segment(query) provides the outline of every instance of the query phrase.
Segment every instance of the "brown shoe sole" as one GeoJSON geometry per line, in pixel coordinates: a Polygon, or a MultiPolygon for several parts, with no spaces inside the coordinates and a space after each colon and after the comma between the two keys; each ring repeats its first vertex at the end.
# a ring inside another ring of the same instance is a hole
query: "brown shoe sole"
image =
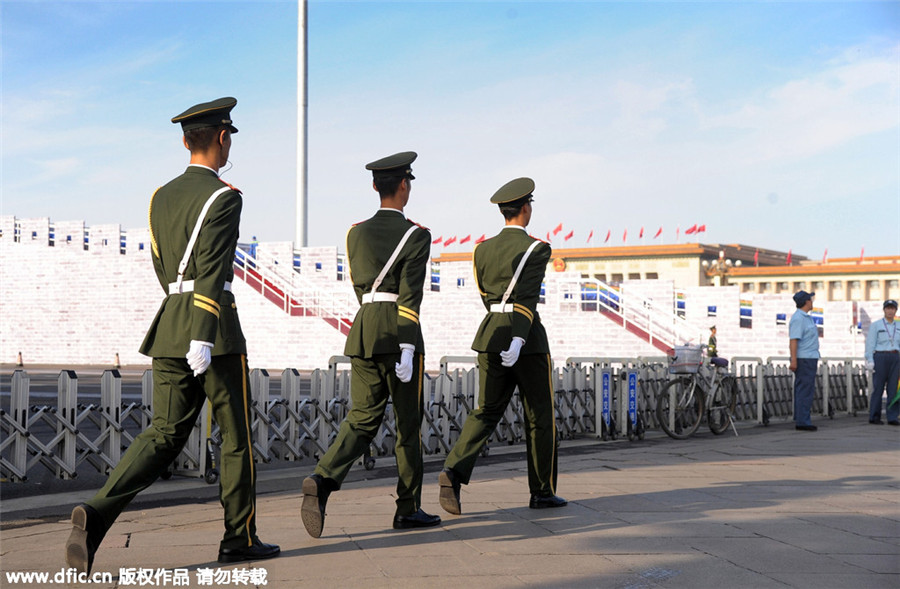
{"type": "Polygon", "coordinates": [[[72,520],[73,528],[66,544],[65,554],[67,566],[75,569],[80,573],[90,573],[89,558],[89,552],[87,544],[88,533],[87,532],[87,512],[82,506],[78,506],[73,511],[71,516],[72,520]]]}
{"type": "Polygon", "coordinates": [[[319,509],[318,490],[318,486],[314,480],[308,477],[303,481],[302,485],[303,499],[301,509],[301,518],[305,528],[311,537],[318,538],[321,536],[324,526],[324,520],[325,514],[319,509]]]}
{"type": "Polygon", "coordinates": [[[440,487],[439,496],[439,505],[447,512],[456,515],[461,515],[461,502],[457,499],[453,488],[453,484],[448,476],[444,471],[439,474],[439,483],[440,487]]]}

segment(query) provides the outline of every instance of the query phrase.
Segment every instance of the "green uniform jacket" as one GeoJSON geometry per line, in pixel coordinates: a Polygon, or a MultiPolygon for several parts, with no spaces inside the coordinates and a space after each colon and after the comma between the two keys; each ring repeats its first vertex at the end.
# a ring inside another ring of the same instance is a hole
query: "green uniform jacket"
{"type": "Polygon", "coordinates": [[[473,252],[474,271],[477,285],[485,307],[489,311],[478,328],[472,347],[474,351],[498,353],[509,348],[512,338],[517,336],[523,338],[525,342],[521,354],[549,353],[549,344],[536,307],[539,299],[541,286],[552,251],[547,243],[532,237],[519,228],[506,227],[496,236],[479,244],[473,252]],[[513,306],[513,311],[502,313],[490,312],[491,304],[500,303],[525,252],[534,241],[540,242],[532,251],[507,302],[513,306]]]}
{"type": "Polygon", "coordinates": [[[381,302],[362,304],[362,296],[371,291],[372,285],[407,230],[416,224],[409,220],[399,211],[380,209],[373,217],[349,228],[346,241],[351,277],[356,295],[361,304],[347,338],[344,354],[353,357],[370,358],[374,355],[399,353],[401,343],[415,345],[417,353],[424,354],[424,342],[419,321],[419,314],[431,244],[431,235],[427,228],[420,227],[411,235],[379,287],[378,292],[399,294],[397,302],[381,302]]]}
{"type": "Polygon", "coordinates": [[[227,185],[211,169],[190,165],[183,174],[157,190],[151,199],[149,217],[153,265],[166,296],[140,348],[142,354],[153,357],[185,357],[191,340],[214,342],[212,355],[246,354],[246,343],[239,322],[233,294],[224,290],[224,284],[234,279],[233,265],[238,236],[242,201],[240,191],[233,189],[219,195],[207,213],[184,274],[184,281],[194,280],[194,291],[169,295],[169,284],[176,281],[179,266],[194,227],[205,203],[214,192],[227,185]]]}

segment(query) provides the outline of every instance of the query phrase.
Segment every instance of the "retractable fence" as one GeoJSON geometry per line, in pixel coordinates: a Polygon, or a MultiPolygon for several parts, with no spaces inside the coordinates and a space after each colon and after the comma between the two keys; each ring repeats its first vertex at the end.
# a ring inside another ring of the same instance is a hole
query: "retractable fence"
{"type": "MultiPolygon", "coordinates": [[[[48,402],[46,394],[32,396],[29,374],[23,369],[12,373],[0,412],[0,472],[6,481],[24,481],[34,469],[44,468],[60,479],[73,479],[81,469],[108,473],[137,434],[149,426],[153,413],[153,382],[151,370],[142,374],[140,400],[123,401],[121,373],[110,369],[101,375],[99,393],[79,394],[79,378],[74,370],[60,371],[55,402],[48,402]]],[[[670,378],[665,357],[614,358],[577,356],[556,367],[553,374],[557,429],[560,440],[595,437],[606,441],[623,437],[639,441],[645,430],[657,430],[656,399],[670,378]]],[[[316,461],[333,441],[350,407],[350,358],[335,355],[327,367],[304,374],[290,367],[281,373],[280,390],[273,394],[268,371],[259,368],[251,371],[253,452],[258,461],[316,461]]],[[[442,358],[439,373],[424,376],[422,437],[425,454],[442,455],[450,451],[469,413],[478,406],[479,379],[475,356],[442,358]]],[[[786,358],[733,357],[730,369],[738,384],[738,401],[733,418],[738,425],[768,424],[770,420],[792,419],[793,377],[786,358]]],[[[868,410],[869,375],[862,358],[825,358],[819,363],[813,412],[826,417],[868,410]]],[[[207,404],[195,426],[194,432],[169,473],[217,480],[216,455],[220,437],[207,404]]],[[[521,443],[525,435],[523,408],[517,391],[484,452],[496,445],[521,443]]],[[[370,469],[376,457],[393,455],[396,436],[394,412],[389,401],[382,426],[371,444],[371,454],[363,463],[370,469]]]]}

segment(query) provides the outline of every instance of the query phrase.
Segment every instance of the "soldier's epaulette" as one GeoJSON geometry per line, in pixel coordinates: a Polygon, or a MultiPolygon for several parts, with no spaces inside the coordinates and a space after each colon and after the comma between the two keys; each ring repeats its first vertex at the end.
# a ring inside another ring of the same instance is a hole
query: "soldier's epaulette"
{"type": "Polygon", "coordinates": [[[529,238],[530,237],[536,240],[549,245],[549,242],[539,238],[533,235],[529,234],[529,238]]]}
{"type": "Polygon", "coordinates": [[[407,218],[407,220],[416,225],[422,229],[427,230],[425,231],[430,231],[430,229],[416,222],[411,219],[407,218]]]}
{"type": "Polygon", "coordinates": [[[238,193],[238,194],[242,194],[242,191],[239,189],[230,184],[231,183],[226,182],[220,178],[219,179],[222,183],[226,185],[232,190],[238,193]]]}

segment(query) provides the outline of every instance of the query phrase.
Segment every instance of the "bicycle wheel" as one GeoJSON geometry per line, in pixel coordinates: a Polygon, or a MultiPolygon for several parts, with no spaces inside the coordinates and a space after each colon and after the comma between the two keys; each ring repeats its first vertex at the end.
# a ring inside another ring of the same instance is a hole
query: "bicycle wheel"
{"type": "Polygon", "coordinates": [[[694,378],[685,377],[676,379],[668,383],[658,396],[656,410],[658,423],[667,435],[675,439],[685,439],[691,436],[698,428],[703,414],[703,398],[704,394],[694,378]]]}
{"type": "Polygon", "coordinates": [[[718,388],[711,402],[707,412],[708,425],[711,432],[717,436],[725,432],[731,424],[735,410],[737,398],[737,387],[735,379],[731,377],[726,377],[721,380],[718,388]]]}

